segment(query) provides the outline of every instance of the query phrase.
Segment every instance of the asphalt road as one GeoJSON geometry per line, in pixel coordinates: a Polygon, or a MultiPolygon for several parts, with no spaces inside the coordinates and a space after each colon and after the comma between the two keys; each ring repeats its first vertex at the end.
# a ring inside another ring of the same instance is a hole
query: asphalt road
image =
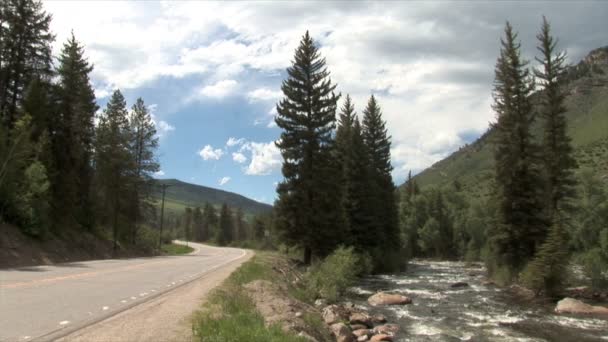
{"type": "Polygon", "coordinates": [[[0,341],[16,341],[51,340],[95,323],[195,280],[236,260],[245,256],[245,251],[239,249],[211,247],[199,244],[189,243],[196,250],[189,255],[126,259],[101,260],[61,264],[50,266],[26,267],[0,270],[0,341]]]}

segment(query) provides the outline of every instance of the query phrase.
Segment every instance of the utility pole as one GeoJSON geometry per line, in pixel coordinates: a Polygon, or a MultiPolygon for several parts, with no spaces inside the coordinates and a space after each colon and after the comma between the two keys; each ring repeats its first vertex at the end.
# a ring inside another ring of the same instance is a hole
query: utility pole
{"type": "Polygon", "coordinates": [[[160,254],[162,246],[162,238],[164,219],[164,209],[165,199],[166,189],[170,186],[166,184],[161,184],[162,190],[161,212],[160,221],[160,228],[159,241],[158,248],[159,254],[160,254]]]}

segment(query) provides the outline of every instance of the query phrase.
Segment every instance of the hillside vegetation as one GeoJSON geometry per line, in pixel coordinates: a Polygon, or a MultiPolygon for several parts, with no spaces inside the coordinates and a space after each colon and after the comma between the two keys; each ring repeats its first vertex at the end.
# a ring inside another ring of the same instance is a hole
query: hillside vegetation
{"type": "MultiPolygon", "coordinates": [[[[587,168],[591,169],[599,177],[605,179],[608,175],[608,46],[593,51],[577,65],[569,68],[566,84],[568,95],[566,99],[568,126],[580,170],[587,168]]],[[[493,132],[490,128],[485,134],[472,144],[464,146],[448,157],[438,162],[414,177],[418,185],[423,189],[434,186],[444,186],[457,181],[462,187],[462,192],[469,197],[486,197],[489,193],[494,171],[493,149],[492,144],[493,132]]],[[[535,132],[541,134],[537,126],[535,132]]]]}

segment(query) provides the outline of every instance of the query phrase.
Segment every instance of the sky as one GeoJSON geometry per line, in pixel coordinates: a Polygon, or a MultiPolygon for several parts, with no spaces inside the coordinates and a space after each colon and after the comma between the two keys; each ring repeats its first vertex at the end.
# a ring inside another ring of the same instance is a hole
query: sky
{"type": "Polygon", "coordinates": [[[302,35],[308,30],[317,44],[341,95],[351,94],[359,114],[372,93],[378,98],[392,141],[393,178],[400,185],[410,169],[415,174],[483,134],[494,117],[491,107],[494,67],[505,22],[510,21],[519,34],[524,58],[533,61],[536,53],[536,35],[544,14],[551,23],[554,35],[559,38],[559,49],[567,51],[570,63],[576,63],[592,49],[608,45],[608,2],[562,1],[530,2],[475,2],[348,1],[330,2],[296,1],[164,2],[142,1],[44,1],[44,8],[53,15],[52,30],[56,35],[55,50],[56,55],[72,31],[85,48],[87,58],[94,66],[91,78],[99,104],[103,108],[114,89],[121,89],[130,106],[141,96],[153,114],[160,141],[158,152],[161,168],[156,178],[171,178],[239,193],[262,202],[272,203],[276,197],[275,186],[281,179],[281,156],[274,143],[281,133],[274,123],[275,106],[282,96],[280,87],[302,35]]]}

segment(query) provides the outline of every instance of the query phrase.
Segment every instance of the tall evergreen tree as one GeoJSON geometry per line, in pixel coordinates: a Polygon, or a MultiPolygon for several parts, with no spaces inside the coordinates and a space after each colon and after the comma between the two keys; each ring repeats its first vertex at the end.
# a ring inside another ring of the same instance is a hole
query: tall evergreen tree
{"type": "Polygon", "coordinates": [[[127,218],[124,211],[131,199],[122,195],[130,190],[131,171],[133,163],[130,151],[131,133],[127,115],[126,102],[121,92],[117,89],[112,95],[102,116],[97,131],[96,157],[97,183],[101,198],[101,209],[106,215],[106,222],[111,224],[113,233],[114,251],[117,251],[119,236],[119,224],[127,218]]]}
{"type": "Polygon", "coordinates": [[[542,55],[536,60],[543,65],[540,70],[536,70],[535,75],[541,86],[540,96],[541,100],[541,106],[540,113],[543,120],[544,131],[542,148],[544,165],[547,176],[547,193],[549,216],[552,221],[560,220],[560,212],[571,209],[571,202],[575,195],[576,182],[574,173],[577,163],[573,156],[574,151],[571,143],[571,139],[567,133],[567,121],[565,116],[566,108],[564,104],[566,93],[561,84],[561,77],[565,74],[566,53],[556,51],[557,40],[552,37],[550,31],[550,25],[544,16],[541,31],[537,36],[539,43],[538,49],[542,55]]]}
{"type": "Polygon", "coordinates": [[[543,120],[544,131],[542,149],[546,182],[546,194],[548,217],[551,224],[547,238],[540,247],[534,258],[528,265],[523,275],[523,279],[526,284],[538,292],[553,292],[562,284],[564,271],[567,265],[568,249],[563,247],[569,244],[565,228],[568,224],[568,215],[572,211],[571,203],[575,196],[575,189],[576,181],[574,173],[577,164],[573,156],[573,150],[570,138],[567,133],[567,122],[565,116],[566,109],[564,102],[566,95],[560,83],[562,77],[565,73],[565,53],[556,53],[557,40],[551,37],[549,22],[543,17],[541,31],[537,36],[539,43],[538,49],[542,55],[537,61],[542,64],[542,69],[536,70],[535,74],[541,86],[540,96],[541,100],[541,106],[540,113],[543,120]]]}
{"type": "Polygon", "coordinates": [[[203,214],[200,207],[197,206],[197,207],[193,209],[193,219],[192,228],[193,232],[192,236],[195,241],[204,241],[203,228],[204,230],[204,223],[203,214]]]}
{"type": "Polygon", "coordinates": [[[193,225],[193,212],[192,208],[188,207],[186,207],[184,213],[184,219],[182,220],[183,226],[183,236],[185,241],[189,241],[192,239],[193,225]]]}
{"type": "Polygon", "coordinates": [[[543,181],[538,163],[539,157],[539,150],[533,139],[531,128],[534,120],[530,95],[534,87],[530,73],[520,55],[520,44],[516,42],[517,36],[508,22],[505,29],[505,38],[500,40],[502,46],[495,70],[494,109],[497,114],[497,121],[494,126],[496,132],[494,157],[496,166],[496,181],[499,191],[501,222],[496,226],[492,236],[493,257],[491,271],[501,272],[505,281],[510,281],[534,254],[537,248],[546,237],[547,223],[544,214],[544,204],[542,199],[543,181]]]}
{"type": "Polygon", "coordinates": [[[276,206],[279,226],[288,242],[302,247],[304,251],[304,263],[310,263],[313,254],[322,256],[331,252],[342,237],[340,230],[344,223],[344,215],[341,209],[340,198],[339,165],[333,157],[334,141],[332,135],[335,128],[335,114],[339,97],[334,92],[336,86],[332,84],[326,66],[325,59],[321,58],[313,40],[307,31],[295,52],[293,64],[287,69],[288,77],[281,86],[284,96],[277,106],[276,124],[283,130],[279,140],[276,144],[280,150],[284,160],[282,171],[284,179],[277,188],[279,196],[276,206]]]}
{"type": "Polygon", "coordinates": [[[132,216],[132,243],[135,243],[137,233],[138,223],[144,211],[149,211],[152,206],[150,201],[154,184],[152,175],[160,169],[159,164],[155,157],[154,153],[158,145],[158,139],[156,135],[156,129],[150,113],[141,98],[138,98],[136,102],[133,106],[130,114],[131,146],[131,152],[134,164],[132,186],[133,203],[132,216]]]}
{"type": "Polygon", "coordinates": [[[247,239],[247,235],[246,224],[244,220],[244,213],[242,208],[238,207],[235,212],[234,217],[234,235],[233,239],[236,241],[243,241],[247,239]]]}
{"type": "Polygon", "coordinates": [[[217,229],[218,221],[218,217],[215,209],[210,203],[206,203],[203,210],[203,225],[201,233],[201,240],[206,241],[215,236],[215,232],[217,229]]]}
{"type": "Polygon", "coordinates": [[[49,80],[52,74],[52,50],[51,45],[54,39],[50,31],[51,14],[44,12],[41,1],[33,0],[7,0],[0,2],[0,119],[5,126],[11,129],[17,119],[18,109],[25,92],[30,83],[37,78],[49,80]]]}
{"type": "Polygon", "coordinates": [[[59,64],[57,71],[59,78],[59,82],[55,89],[56,115],[51,124],[51,135],[55,169],[53,175],[53,199],[56,224],[72,224],[71,219],[85,227],[91,228],[94,222],[92,194],[93,171],[92,166],[92,161],[94,137],[94,117],[98,108],[89,76],[93,68],[84,57],[84,49],[72,35],[64,45],[59,58],[59,64]]]}
{"type": "MultiPolygon", "coordinates": [[[[371,171],[371,204],[374,214],[376,245],[372,247],[374,258],[378,261],[387,259],[388,252],[399,254],[401,249],[395,189],[391,174],[390,137],[387,132],[386,125],[382,117],[381,110],[373,94],[369,100],[367,105],[363,112],[363,137],[369,156],[371,171]]],[[[391,268],[396,266],[390,265],[391,268]]]]}
{"type": "Polygon", "coordinates": [[[225,246],[231,243],[233,239],[233,232],[234,228],[233,223],[231,211],[227,204],[225,202],[221,208],[219,222],[219,228],[217,238],[217,242],[219,246],[225,246]]]}

